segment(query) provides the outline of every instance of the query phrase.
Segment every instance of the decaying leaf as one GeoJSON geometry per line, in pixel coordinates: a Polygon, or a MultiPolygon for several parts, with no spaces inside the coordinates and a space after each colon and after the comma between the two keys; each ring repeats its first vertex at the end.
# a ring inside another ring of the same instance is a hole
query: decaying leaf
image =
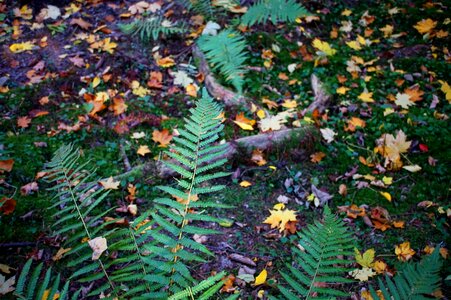
{"type": "Polygon", "coordinates": [[[93,251],[92,256],[92,260],[98,260],[102,254],[107,248],[107,242],[106,238],[102,237],[97,237],[93,239],[88,241],[89,246],[90,246],[93,251]]]}
{"type": "Polygon", "coordinates": [[[174,136],[170,134],[168,129],[164,129],[160,131],[156,130],[155,129],[152,133],[152,140],[155,142],[159,143],[158,147],[167,147],[171,141],[173,137],[174,136]]]}
{"type": "Polygon", "coordinates": [[[114,180],[112,176],[105,181],[100,181],[100,183],[104,188],[105,190],[112,189],[118,189],[120,184],[120,181],[114,181],[114,180]]]}

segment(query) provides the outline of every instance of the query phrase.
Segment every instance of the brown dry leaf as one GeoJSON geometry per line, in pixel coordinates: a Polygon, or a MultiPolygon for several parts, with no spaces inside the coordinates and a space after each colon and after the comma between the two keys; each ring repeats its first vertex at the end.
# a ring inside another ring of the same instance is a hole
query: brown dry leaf
{"type": "Polygon", "coordinates": [[[19,117],[17,120],[17,125],[21,128],[25,128],[29,127],[29,125],[31,122],[31,118],[27,117],[29,116],[25,116],[23,117],[19,117]]]}
{"type": "Polygon", "coordinates": [[[92,260],[98,260],[103,252],[107,249],[107,240],[103,237],[97,237],[93,239],[88,241],[89,246],[90,246],[93,251],[92,256],[92,260]]]}
{"type": "Polygon", "coordinates": [[[164,129],[160,131],[156,130],[155,129],[152,133],[152,140],[155,142],[159,143],[158,147],[167,147],[171,141],[173,137],[174,136],[170,134],[168,129],[164,129]]]}
{"type": "Polygon", "coordinates": [[[263,166],[263,165],[267,164],[267,162],[264,157],[263,152],[263,150],[258,149],[254,149],[252,152],[251,160],[259,166],[263,166]]]}
{"type": "Polygon", "coordinates": [[[349,206],[346,212],[348,217],[355,219],[358,217],[362,217],[366,215],[366,213],[365,208],[361,207],[356,206],[358,205],[352,204],[353,205],[349,206]]]}
{"type": "Polygon", "coordinates": [[[121,97],[117,97],[113,98],[113,103],[111,106],[112,110],[114,111],[114,115],[116,116],[121,114],[125,112],[127,109],[128,105],[126,103],[125,105],[125,100],[121,97]]]}
{"type": "Polygon", "coordinates": [[[151,88],[161,89],[163,85],[162,86],[163,75],[161,72],[157,71],[158,72],[150,72],[149,80],[147,82],[147,86],[151,88]]]}
{"type": "Polygon", "coordinates": [[[12,159],[8,159],[6,160],[0,160],[0,174],[4,172],[10,172],[12,169],[14,164],[14,160],[12,159]]]}
{"type": "Polygon", "coordinates": [[[401,130],[397,131],[396,139],[393,135],[389,134],[385,134],[383,135],[383,139],[385,144],[384,149],[384,155],[385,157],[393,162],[399,160],[400,158],[400,154],[402,153],[406,153],[410,147],[411,143],[411,141],[406,141],[406,137],[405,133],[401,130]]]}
{"type": "Polygon", "coordinates": [[[73,64],[73,65],[80,68],[85,66],[85,62],[84,59],[79,57],[80,56],[77,56],[68,58],[73,64]]]}
{"type": "Polygon", "coordinates": [[[53,261],[57,261],[61,259],[65,253],[69,252],[72,248],[62,248],[62,246],[52,258],[53,261]]]}
{"type": "Polygon", "coordinates": [[[269,109],[277,108],[279,106],[276,102],[272,101],[267,98],[263,98],[262,101],[262,103],[267,105],[269,109]]]}
{"type": "Polygon", "coordinates": [[[406,241],[401,244],[396,246],[395,249],[395,253],[400,261],[407,261],[411,259],[415,253],[415,251],[414,250],[410,248],[410,242],[406,241]]]}
{"type": "Polygon", "coordinates": [[[39,189],[37,182],[31,182],[21,187],[20,190],[21,195],[29,195],[36,191],[40,190],[39,189]]]}
{"type": "Polygon", "coordinates": [[[8,215],[12,213],[15,209],[16,205],[16,200],[15,200],[11,198],[3,197],[0,201],[1,206],[0,207],[0,212],[6,215],[8,215]]]}
{"type": "Polygon", "coordinates": [[[144,156],[149,153],[151,153],[151,152],[147,145],[140,145],[136,153],[142,156],[144,156]]]}
{"type": "Polygon", "coordinates": [[[233,293],[236,289],[237,288],[233,286],[236,278],[235,277],[233,274],[231,274],[221,280],[225,283],[221,289],[221,292],[224,293],[233,293]]]}
{"type": "Polygon", "coordinates": [[[105,181],[100,181],[100,183],[104,188],[105,190],[112,189],[118,189],[120,184],[120,181],[114,181],[114,180],[112,176],[105,181]]]}
{"type": "Polygon", "coordinates": [[[317,152],[315,153],[311,155],[310,154],[311,162],[316,163],[322,162],[321,161],[325,156],[326,158],[326,154],[322,152],[317,152]]]}
{"type": "Polygon", "coordinates": [[[77,25],[83,29],[85,30],[89,30],[92,26],[93,25],[86,21],[81,18],[75,18],[71,20],[70,25],[77,25]]]}

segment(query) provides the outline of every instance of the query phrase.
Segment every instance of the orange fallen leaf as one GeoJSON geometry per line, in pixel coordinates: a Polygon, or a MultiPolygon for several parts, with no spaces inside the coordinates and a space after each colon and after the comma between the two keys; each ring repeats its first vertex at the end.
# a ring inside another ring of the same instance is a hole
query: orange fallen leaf
{"type": "Polygon", "coordinates": [[[317,163],[321,162],[321,161],[326,155],[325,153],[321,152],[317,152],[311,155],[310,156],[311,160],[313,163],[317,163]]]}
{"type": "Polygon", "coordinates": [[[241,128],[245,130],[253,130],[253,126],[256,122],[255,120],[249,119],[245,117],[243,112],[239,113],[241,114],[236,115],[235,119],[233,122],[239,126],[241,128]]]}
{"type": "Polygon", "coordinates": [[[267,164],[267,162],[264,157],[263,152],[264,151],[259,149],[255,149],[252,151],[252,155],[251,160],[259,166],[263,166],[263,165],[267,164]]]}
{"type": "Polygon", "coordinates": [[[72,248],[64,248],[62,246],[52,258],[53,261],[57,261],[61,259],[65,253],[69,252],[72,248]]]}
{"type": "Polygon", "coordinates": [[[16,200],[15,200],[11,198],[3,197],[4,198],[0,199],[0,212],[6,215],[8,215],[12,213],[15,209],[16,205],[16,200]]]}
{"type": "Polygon", "coordinates": [[[113,103],[111,107],[114,112],[114,115],[119,115],[123,113],[127,110],[128,105],[126,103],[125,105],[125,100],[121,97],[114,97],[113,99],[113,103]]]}
{"type": "Polygon", "coordinates": [[[156,130],[155,129],[152,133],[152,140],[155,142],[159,143],[159,147],[167,147],[172,139],[173,137],[174,136],[170,134],[168,129],[164,129],[160,131],[156,130]]]}
{"type": "Polygon", "coordinates": [[[347,126],[344,127],[345,131],[355,132],[357,127],[363,128],[366,126],[366,122],[363,120],[357,117],[352,117],[351,119],[347,121],[347,126]]]}
{"type": "Polygon", "coordinates": [[[197,97],[197,90],[198,90],[194,84],[188,84],[185,88],[186,94],[192,97],[197,97]]]}
{"type": "Polygon", "coordinates": [[[0,160],[0,173],[6,172],[10,172],[12,169],[14,164],[14,160],[12,159],[8,159],[6,160],[0,160]]]}
{"type": "Polygon", "coordinates": [[[410,242],[406,241],[401,244],[396,246],[395,249],[395,253],[400,261],[407,261],[411,259],[416,252],[412,249],[410,247],[410,242]]]}
{"type": "Polygon", "coordinates": [[[17,120],[17,125],[21,128],[25,128],[29,127],[29,125],[31,122],[31,118],[27,117],[29,116],[25,116],[23,117],[19,117],[17,120]]]}
{"type": "Polygon", "coordinates": [[[405,224],[405,222],[401,220],[397,221],[393,221],[392,225],[396,228],[404,228],[405,224]]]}
{"type": "Polygon", "coordinates": [[[161,67],[167,68],[175,65],[175,61],[170,57],[166,57],[158,59],[157,60],[157,65],[161,67]]]}
{"type": "Polygon", "coordinates": [[[224,283],[223,287],[221,288],[221,292],[226,293],[231,293],[235,291],[236,289],[237,288],[233,286],[236,278],[235,277],[233,274],[231,274],[226,277],[222,279],[224,283]]]}

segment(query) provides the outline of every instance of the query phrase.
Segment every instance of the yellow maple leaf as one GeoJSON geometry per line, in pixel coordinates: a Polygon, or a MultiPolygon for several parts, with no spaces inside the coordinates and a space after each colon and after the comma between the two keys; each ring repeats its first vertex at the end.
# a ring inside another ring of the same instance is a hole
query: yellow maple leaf
{"type": "Polygon", "coordinates": [[[365,91],[361,93],[358,97],[358,99],[362,100],[363,102],[370,103],[374,102],[373,96],[373,92],[369,92],[365,91]]]}
{"type": "Polygon", "coordinates": [[[163,57],[165,58],[161,58],[156,61],[158,66],[160,66],[166,68],[170,67],[175,65],[175,64],[174,60],[170,57],[163,57]]]}
{"type": "Polygon", "coordinates": [[[146,156],[145,155],[151,152],[147,145],[143,145],[139,146],[139,147],[137,151],[137,155],[138,154],[142,156],[146,156]]]}
{"type": "Polygon", "coordinates": [[[384,33],[384,38],[388,38],[392,35],[394,27],[392,25],[388,25],[387,23],[387,25],[381,28],[379,28],[380,31],[384,33]]]}
{"type": "Polygon", "coordinates": [[[245,130],[252,130],[254,129],[253,126],[256,122],[255,120],[249,119],[245,117],[243,112],[240,112],[242,113],[236,115],[235,119],[233,122],[239,126],[241,128],[245,130]]]}
{"type": "Polygon", "coordinates": [[[346,87],[342,86],[338,88],[337,87],[336,92],[337,94],[344,95],[351,89],[346,87]]]}
{"type": "Polygon", "coordinates": [[[352,49],[357,50],[357,51],[362,49],[360,43],[357,41],[350,41],[345,43],[352,49]]]}
{"type": "Polygon", "coordinates": [[[23,43],[18,43],[10,45],[9,48],[11,52],[16,53],[20,53],[26,51],[32,50],[35,45],[30,42],[21,42],[23,43]]]}
{"type": "Polygon", "coordinates": [[[429,33],[436,27],[437,23],[437,21],[433,21],[432,19],[428,18],[429,19],[424,19],[418,22],[417,23],[417,24],[413,26],[419,33],[424,34],[429,33]]]}
{"type": "Polygon", "coordinates": [[[415,253],[415,251],[414,250],[410,248],[410,242],[407,241],[395,247],[395,253],[400,261],[407,261],[411,259],[415,253]]]}
{"type": "Polygon", "coordinates": [[[117,43],[113,42],[111,42],[111,38],[108,37],[103,40],[103,44],[101,48],[102,50],[111,54],[115,53],[114,52],[114,50],[117,46],[117,43]]]}
{"type": "Polygon", "coordinates": [[[281,232],[285,229],[285,225],[290,221],[296,221],[296,211],[287,209],[283,209],[279,206],[280,207],[273,207],[276,209],[272,210],[268,210],[270,211],[270,215],[269,217],[265,219],[263,223],[272,225],[271,226],[271,228],[279,228],[280,233],[281,232]]]}
{"type": "Polygon", "coordinates": [[[263,269],[260,273],[255,279],[255,281],[254,285],[257,286],[265,283],[267,278],[267,273],[266,269],[263,269]]]}
{"type": "Polygon", "coordinates": [[[446,99],[450,104],[451,102],[451,86],[446,82],[442,80],[438,80],[438,81],[441,85],[441,86],[440,90],[446,95],[446,99]]]}
{"type": "Polygon", "coordinates": [[[315,38],[312,43],[313,47],[314,47],[318,50],[317,54],[320,56],[332,56],[336,54],[337,50],[332,48],[329,43],[325,42],[322,41],[317,38],[315,38]]]}
{"type": "Polygon", "coordinates": [[[356,248],[354,248],[355,258],[357,263],[363,267],[367,267],[370,268],[373,266],[375,254],[375,250],[374,249],[370,249],[366,250],[363,254],[356,248]]]}
{"type": "Polygon", "coordinates": [[[112,189],[118,189],[120,184],[120,181],[114,181],[114,180],[112,176],[105,181],[100,181],[100,183],[104,188],[105,190],[112,189]]]}
{"type": "Polygon", "coordinates": [[[297,107],[297,103],[296,100],[287,100],[289,99],[285,100],[283,104],[282,105],[283,107],[291,109],[289,108],[295,108],[297,107]]]}

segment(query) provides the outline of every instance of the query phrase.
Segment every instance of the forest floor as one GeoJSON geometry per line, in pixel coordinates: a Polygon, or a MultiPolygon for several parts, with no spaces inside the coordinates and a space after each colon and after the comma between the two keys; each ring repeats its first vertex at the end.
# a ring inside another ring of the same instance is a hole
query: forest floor
{"type": "MultiPolygon", "coordinates": [[[[432,247],[442,247],[442,257],[448,257],[451,208],[449,203],[451,134],[449,120],[451,106],[449,30],[451,22],[445,1],[379,1],[306,1],[305,6],[314,16],[300,19],[292,24],[266,24],[243,29],[248,45],[248,71],[245,76],[244,95],[265,109],[266,115],[243,106],[225,107],[225,141],[286,128],[309,127],[308,139],[264,150],[258,149],[229,161],[225,169],[233,175],[221,181],[228,189],[210,197],[235,208],[211,212],[228,220],[225,224],[203,224],[221,231],[223,235],[205,237],[202,242],[216,255],[207,262],[193,267],[199,278],[207,277],[211,272],[224,270],[237,276],[242,265],[229,257],[234,253],[253,260],[255,276],[266,268],[269,278],[265,285],[253,286],[250,280],[234,279],[229,291],[238,291],[250,299],[271,293],[275,286],[270,282],[279,280],[278,270],[290,260],[289,252],[295,233],[320,217],[325,203],[352,229],[359,251],[375,249],[376,259],[387,264],[382,273],[393,273],[405,257],[395,254],[395,248],[406,241],[414,252],[410,260],[416,261],[431,252],[432,247]],[[278,202],[297,212],[297,219],[282,230],[263,223],[278,202]],[[316,96],[312,88],[312,73],[316,76],[329,96],[327,105],[313,111],[306,110],[316,96]],[[261,125],[268,115],[289,117],[270,124],[270,129],[261,125]]],[[[48,184],[41,179],[44,165],[61,145],[71,143],[80,148],[83,161],[89,161],[99,179],[118,176],[151,160],[165,159],[161,151],[168,147],[200,92],[204,78],[192,56],[193,41],[200,36],[207,23],[206,18],[184,10],[177,2],[161,1],[154,9],[173,22],[184,22],[189,25],[188,33],[164,37],[147,43],[121,32],[119,25],[142,15],[132,1],[67,1],[56,12],[50,10],[39,15],[44,3],[20,7],[13,1],[0,1],[0,242],[0,263],[17,270],[31,257],[48,265],[59,265],[51,260],[63,245],[63,237],[52,235],[51,193],[48,184]]],[[[133,192],[139,213],[152,208],[152,201],[159,193],[155,186],[172,179],[161,178],[150,171],[120,177],[119,188],[111,193],[104,207],[117,207],[110,217],[133,219],[134,215],[127,211],[128,197],[133,192]]],[[[221,9],[213,20],[222,27],[237,20],[240,14],[221,9]]],[[[369,284],[362,280],[351,289],[357,298],[369,284]]],[[[449,274],[450,266],[448,258],[442,275],[449,274]]]]}

